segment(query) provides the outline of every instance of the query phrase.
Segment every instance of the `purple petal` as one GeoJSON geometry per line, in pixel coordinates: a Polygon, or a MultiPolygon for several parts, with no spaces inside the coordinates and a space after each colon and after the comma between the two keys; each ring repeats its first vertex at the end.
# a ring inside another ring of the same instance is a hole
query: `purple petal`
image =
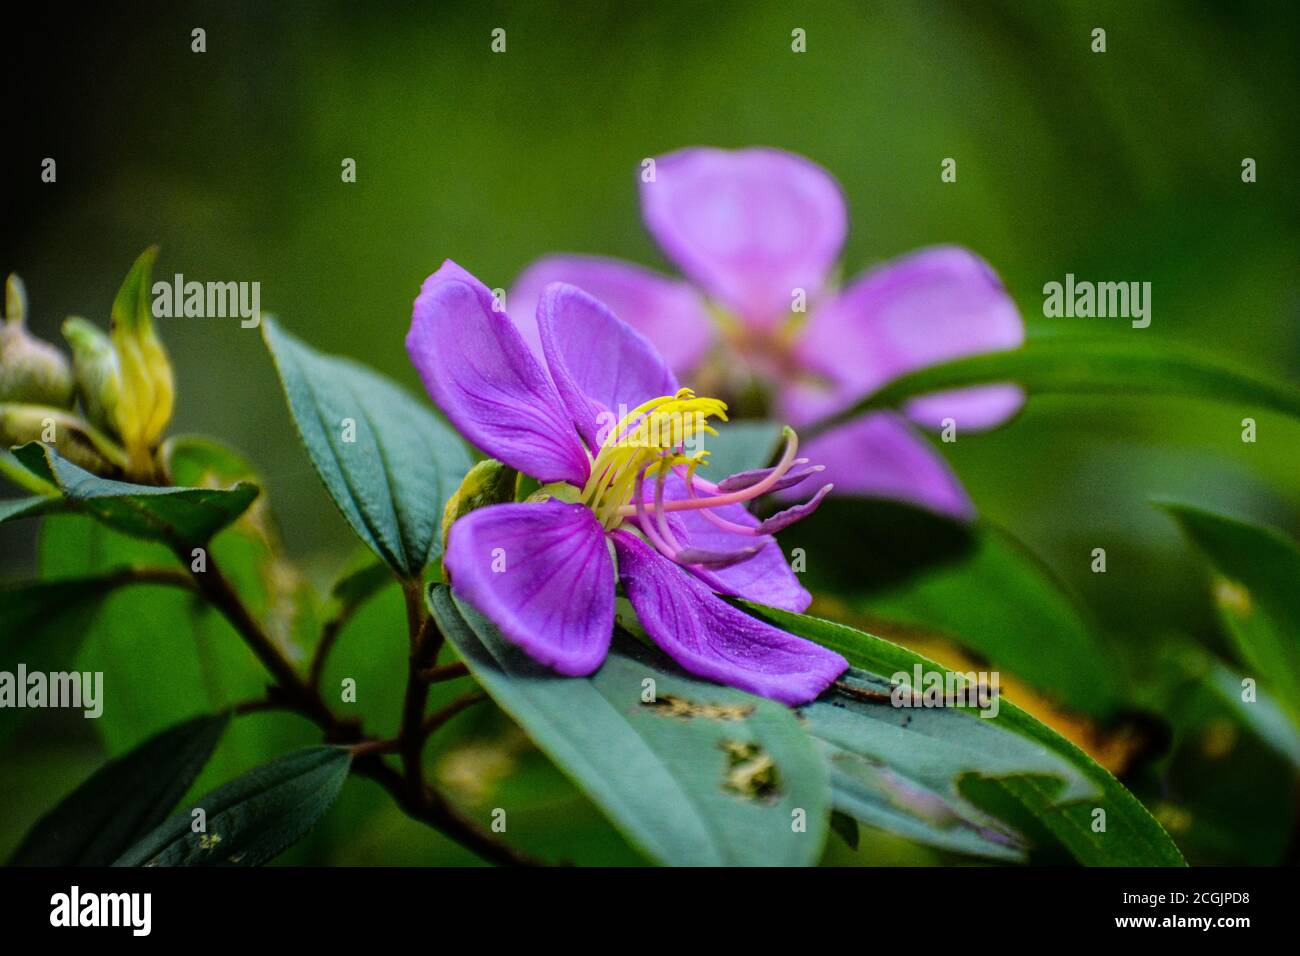
{"type": "MultiPolygon", "coordinates": [[[[826,466],[825,478],[834,484],[837,495],[852,495],[904,500],[966,521],[974,518],[974,508],[964,489],[943,458],[899,416],[884,412],[867,415],[809,441],[800,449],[812,459],[826,466]]],[[[788,491],[779,497],[792,497],[788,491]]]]}
{"type": "MultiPolygon", "coordinates": [[[[947,246],[920,250],[868,272],[814,311],[798,347],[798,357],[805,367],[827,380],[839,406],[874,390],[906,372],[967,355],[1018,347],[1024,340],[1023,322],[1014,302],[987,262],[965,249],[947,246]]],[[[1018,387],[995,385],[960,390],[916,399],[906,409],[915,422],[938,428],[943,418],[951,417],[960,429],[982,429],[1001,423],[1018,410],[1024,399],[1018,387]]]]}
{"type": "Polygon", "coordinates": [[[545,483],[562,480],[580,484],[586,480],[589,465],[568,411],[548,376],[538,364],[506,314],[493,310],[493,298],[485,286],[450,260],[426,280],[414,306],[412,324],[406,340],[408,352],[432,398],[459,432],[485,453],[545,483]]]}
{"type": "Polygon", "coordinates": [[[615,599],[613,566],[600,524],[588,507],[551,500],[545,502],[495,505],[470,512],[453,523],[444,562],[455,592],[499,627],[503,635],[540,662],[572,677],[593,673],[604,660],[611,640],[615,599]]]}
{"type": "Polygon", "coordinates": [[[690,148],[656,159],[655,181],[641,183],[642,212],[647,226],[668,256],[691,278],[750,325],[769,328],[790,317],[795,289],[804,289],[810,302],[819,293],[845,239],[847,216],[839,185],[825,170],[803,157],[774,149],[754,148],[732,151],[710,148],[690,148]]]}
{"type": "Polygon", "coordinates": [[[824,499],[834,488],[834,484],[826,484],[821,487],[812,498],[807,501],[781,511],[766,518],[758,525],[758,529],[761,533],[774,535],[785,528],[813,513],[824,499]]]}
{"type": "Polygon", "coordinates": [[[544,353],[554,384],[573,415],[573,421],[594,454],[604,436],[623,416],[647,399],[677,393],[677,380],[651,344],[642,336],[585,291],[562,283],[553,283],[545,288],[538,304],[536,319],[544,353]]]}
{"type": "MultiPolygon", "coordinates": [[[[791,569],[778,543],[769,535],[743,535],[729,532],[712,523],[699,511],[686,510],[670,513],[669,524],[685,548],[704,553],[721,554],[756,545],[760,550],[752,557],[728,567],[704,567],[692,565],[691,571],[714,591],[795,612],[803,612],[811,602],[811,596],[791,569]]],[[[713,509],[713,513],[729,522],[756,529],[760,522],[740,503],[713,509]]],[[[665,481],[665,500],[679,500],[688,497],[684,480],[674,473],[665,481]]]]}
{"type": "MultiPolygon", "coordinates": [[[[775,470],[772,468],[764,468],[736,473],[720,481],[717,486],[719,491],[726,493],[743,490],[757,484],[768,477],[775,470]]],[[[772,493],[800,484],[809,477],[824,470],[820,465],[803,464],[794,466],[781,478],[776,481],[770,489],[772,493]]]]}
{"type": "Polygon", "coordinates": [[[612,534],[618,558],[620,579],[646,633],[678,664],[692,674],[796,706],[814,699],[848,667],[847,660],[819,645],[784,632],[737,609],[717,597],[690,574],[658,554],[634,534],[618,530],[612,534]]]}
{"type": "Polygon", "coordinates": [[[580,288],[604,304],[618,317],[646,337],[673,371],[682,376],[699,365],[714,341],[715,329],[705,303],[692,285],[627,262],[591,256],[557,255],[543,258],[530,265],[516,280],[509,294],[510,310],[526,341],[541,355],[540,339],[534,317],[543,289],[552,282],[565,282],[580,288]]]}
{"type": "Polygon", "coordinates": [[[696,565],[707,568],[718,569],[723,569],[751,559],[759,553],[762,547],[751,545],[728,552],[714,552],[688,546],[676,554],[676,563],[683,565],[696,565]]]}

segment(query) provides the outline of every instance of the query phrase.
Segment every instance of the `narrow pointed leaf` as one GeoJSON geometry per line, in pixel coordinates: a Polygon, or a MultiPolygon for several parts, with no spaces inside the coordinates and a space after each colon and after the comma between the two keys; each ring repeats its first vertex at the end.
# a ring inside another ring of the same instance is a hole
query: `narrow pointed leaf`
{"type": "Polygon", "coordinates": [[[204,543],[242,514],[258,495],[260,489],[252,483],[240,482],[226,489],[145,486],[100,478],[62,458],[52,449],[34,442],[15,449],[14,457],[35,476],[57,487],[68,509],[87,513],[110,527],[136,537],[161,541],[175,546],[204,543]]]}
{"type": "Polygon", "coordinates": [[[1292,721],[1300,726],[1300,547],[1275,531],[1188,505],[1165,503],[1160,506],[1173,517],[1190,540],[1206,555],[1215,572],[1214,595],[1219,615],[1247,672],[1242,676],[1251,677],[1289,712],[1292,721]]]}
{"type": "Polygon", "coordinates": [[[1212,359],[1174,349],[1137,346],[1113,337],[1055,336],[1031,340],[1018,349],[986,353],[928,367],[898,378],[807,430],[806,438],[873,410],[902,406],[911,398],[970,386],[1010,382],[1022,386],[1030,395],[1148,394],[1185,396],[1238,403],[1300,417],[1300,389],[1284,383],[1270,381],[1212,359]]]}
{"type": "Polygon", "coordinates": [[[34,825],[8,864],[21,866],[107,866],[164,820],[207,762],[229,721],[229,714],[195,718],[156,735],[123,756],[104,765],[34,825]]]}
{"type": "Polygon", "coordinates": [[[270,860],[303,837],[332,804],[347,775],[351,760],[350,752],[342,748],[323,746],[296,751],[251,771],[199,799],[154,829],[114,862],[119,866],[258,866],[270,860]],[[204,810],[205,832],[195,833],[192,828],[196,808],[204,810]]]}

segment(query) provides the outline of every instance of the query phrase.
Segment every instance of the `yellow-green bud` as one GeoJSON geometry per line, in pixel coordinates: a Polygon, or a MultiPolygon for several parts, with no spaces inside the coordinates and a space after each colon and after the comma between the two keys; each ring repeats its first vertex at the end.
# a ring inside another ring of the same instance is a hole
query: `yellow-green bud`
{"type": "Polygon", "coordinates": [[[513,501],[519,474],[512,468],[494,459],[487,459],[474,465],[467,474],[458,489],[448,500],[444,509],[441,532],[444,552],[451,526],[456,520],[474,510],[491,505],[513,501]]]}
{"type": "Polygon", "coordinates": [[[49,406],[21,403],[0,403],[0,441],[6,448],[37,441],[51,445],[64,458],[96,474],[107,477],[118,477],[121,473],[120,465],[111,460],[113,446],[75,415],[63,409],[49,406]]]}
{"type": "Polygon", "coordinates": [[[121,393],[112,414],[115,429],[123,440],[135,470],[149,469],[153,450],[172,416],[174,398],[173,373],[165,351],[154,330],[150,302],[150,272],[157,255],[157,247],[149,247],[134,263],[113,304],[110,337],[117,354],[121,377],[121,393]]]}
{"type": "Polygon", "coordinates": [[[56,347],[29,334],[25,328],[26,298],[22,281],[17,275],[10,275],[6,283],[5,305],[6,319],[0,330],[0,402],[21,402],[66,408],[71,406],[73,399],[73,379],[67,360],[56,347]]]}
{"type": "Polygon", "coordinates": [[[108,335],[96,326],[81,317],[70,317],[63,323],[62,332],[72,351],[74,376],[83,407],[89,420],[98,427],[117,434],[115,415],[122,396],[122,379],[120,365],[116,351],[108,335]]]}

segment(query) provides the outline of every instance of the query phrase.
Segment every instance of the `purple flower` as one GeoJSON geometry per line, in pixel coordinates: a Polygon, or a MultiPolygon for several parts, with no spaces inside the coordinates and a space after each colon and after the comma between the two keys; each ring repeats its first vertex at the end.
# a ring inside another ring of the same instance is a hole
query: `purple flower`
{"type": "MultiPolygon", "coordinates": [[[[952,246],[926,248],[867,272],[836,290],[828,279],[845,237],[847,214],[839,186],[824,169],[801,157],[778,150],[691,148],[658,158],[653,181],[641,182],[642,211],[648,230],[691,282],[680,281],[623,261],[559,254],[536,261],[518,279],[509,299],[525,315],[548,282],[569,281],[593,294],[658,347],[678,374],[696,373],[718,344],[728,347],[722,367],[740,389],[750,376],[771,387],[778,416],[798,427],[843,408],[906,372],[972,353],[1017,347],[1023,340],[1023,325],[1016,307],[992,269],[972,252],[952,246]],[[806,297],[806,313],[797,310],[799,295],[806,297]]],[[[973,516],[972,502],[943,459],[913,428],[913,423],[936,429],[948,417],[963,431],[980,430],[1003,422],[1018,410],[1024,397],[1016,386],[996,385],[927,396],[911,401],[901,414],[882,412],[868,415],[811,441],[806,452],[825,466],[839,493],[904,499],[962,519],[973,516]]],[[[536,341],[536,330],[524,327],[525,338],[536,341]]]]}
{"type": "Polygon", "coordinates": [[[461,433],[485,453],[545,484],[525,502],[487,506],[464,515],[451,526],[444,562],[455,591],[532,657],[566,675],[585,675],[599,668],[610,646],[615,610],[615,572],[648,635],[686,671],[794,705],[812,700],[848,666],[842,656],[744,614],[716,595],[732,595],[798,612],[806,609],[811,597],[797,581],[770,532],[810,511],[828,490],[760,524],[743,503],[818,472],[796,455],[797,439],[788,431],[786,452],[774,468],[736,475],[716,485],[698,476],[700,438],[715,433],[709,419],[725,420],[725,404],[679,387],[675,375],[648,340],[584,291],[563,283],[550,284],[538,294],[535,326],[544,367],[481,282],[450,261],[426,280],[416,301],[406,346],[432,398],[461,433]]]}

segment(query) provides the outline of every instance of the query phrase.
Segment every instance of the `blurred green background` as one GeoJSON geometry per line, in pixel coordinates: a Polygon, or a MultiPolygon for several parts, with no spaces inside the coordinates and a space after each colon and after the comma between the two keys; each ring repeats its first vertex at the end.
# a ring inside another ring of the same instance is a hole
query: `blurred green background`
{"type": "MultiPolygon", "coordinates": [[[[3,268],[26,278],[36,334],[52,339],[68,313],[105,323],[113,294],[138,251],[161,243],[160,276],[261,282],[262,307],[321,350],[348,354],[418,390],[402,342],[420,281],[450,256],[492,285],[507,285],[532,258],[557,250],[605,253],[670,270],[640,225],[635,177],[640,159],[692,144],[779,146],[812,157],[840,179],[849,203],[852,230],[843,256],[844,275],[925,244],[961,242],[987,258],[1004,278],[1032,330],[1173,340],[1294,383],[1300,376],[1300,225],[1298,15],[1290,3],[821,2],[771,3],[105,4],[80,10],[48,5],[7,43],[8,133],[3,268]],[[1152,282],[1152,326],[1134,331],[1123,320],[1042,318],[1042,286],[1070,272],[1080,278],[1152,282]],[[57,184],[38,182],[43,157],[58,160],[57,184]],[[492,28],[507,28],[508,53],[489,52],[492,28]],[[958,160],[958,183],[940,183],[943,158],[958,160]],[[340,182],[342,158],[356,158],[357,183],[340,182]],[[190,52],[192,28],[207,30],[207,53],[190,52]],[[792,28],[807,30],[807,53],[790,52],[792,28]],[[1107,53],[1090,52],[1092,28],[1107,30],[1107,53]],[[1241,182],[1242,158],[1257,160],[1258,182],[1241,182]]],[[[1300,424],[1253,408],[1147,398],[1039,399],[1005,429],[943,446],[984,516],[1026,542],[1082,601],[1117,655],[1139,660],[1170,631],[1216,639],[1202,565],[1150,498],[1175,496],[1300,534],[1300,424]],[[1259,421],[1258,443],[1240,441],[1240,420],[1249,414],[1259,421]],[[1089,573],[1090,550],[1107,547],[1108,574],[1089,573]]],[[[178,377],[176,432],[210,432],[244,451],[263,473],[288,551],[324,581],[356,548],[301,451],[258,333],[217,318],[161,321],[178,377]]],[[[320,862],[431,862],[469,858],[403,820],[368,783],[345,790],[344,808],[289,859],[320,862]]],[[[534,842],[584,846],[593,861],[633,858],[554,771],[522,745],[478,758],[521,768],[510,784],[537,805],[534,842]]],[[[1203,858],[1260,862],[1283,851],[1295,795],[1251,783],[1275,772],[1263,757],[1222,800],[1237,814],[1252,793],[1275,809],[1276,827],[1203,858]]],[[[49,747],[9,753],[0,806],[69,787],[87,767],[49,747]]],[[[400,670],[401,637],[380,633],[398,606],[390,592],[343,642],[361,656],[386,654],[400,670]]],[[[0,530],[5,578],[25,577],[34,567],[32,527],[0,530]]],[[[880,840],[858,857],[864,862],[926,862],[931,854],[880,840]]],[[[40,807],[5,816],[0,852],[7,851],[40,807]]]]}

